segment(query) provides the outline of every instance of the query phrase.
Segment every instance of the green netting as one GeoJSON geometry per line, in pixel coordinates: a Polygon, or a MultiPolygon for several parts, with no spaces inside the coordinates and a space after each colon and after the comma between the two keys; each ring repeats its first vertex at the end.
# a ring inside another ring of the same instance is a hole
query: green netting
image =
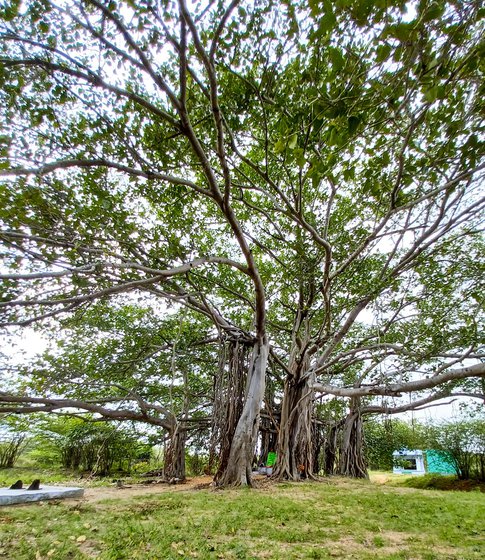
{"type": "Polygon", "coordinates": [[[271,452],[268,453],[267,461],[265,466],[270,467],[271,467],[275,464],[276,460],[276,452],[271,451],[271,452]]]}

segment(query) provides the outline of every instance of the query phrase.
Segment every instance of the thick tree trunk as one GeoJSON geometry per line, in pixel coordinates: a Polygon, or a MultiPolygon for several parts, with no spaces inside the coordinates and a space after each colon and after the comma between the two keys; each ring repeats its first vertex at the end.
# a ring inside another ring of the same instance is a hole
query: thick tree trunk
{"type": "Polygon", "coordinates": [[[297,480],[313,477],[313,466],[314,468],[312,433],[312,420],[314,393],[312,387],[314,378],[310,376],[299,380],[289,376],[285,383],[277,451],[277,462],[273,473],[275,477],[282,479],[297,480]]]}
{"type": "Polygon", "coordinates": [[[363,420],[361,416],[359,399],[353,399],[351,405],[351,409],[345,420],[342,431],[342,436],[340,444],[340,454],[337,474],[355,478],[368,478],[367,467],[364,454],[363,420]]]}
{"type": "Polygon", "coordinates": [[[185,466],[185,453],[186,431],[177,426],[171,435],[165,451],[164,464],[164,479],[169,482],[172,481],[185,481],[186,477],[185,466]]]}
{"type": "Polygon", "coordinates": [[[269,349],[269,343],[265,340],[258,340],[254,346],[248,374],[246,397],[242,413],[240,417],[232,440],[228,462],[224,471],[219,471],[215,479],[217,485],[251,485],[251,478],[252,466],[259,425],[259,418],[265,387],[265,378],[269,349]]]}
{"type": "Polygon", "coordinates": [[[277,448],[279,417],[280,406],[275,403],[275,381],[269,377],[266,382],[264,402],[264,406],[261,413],[259,432],[259,455],[257,458],[258,466],[265,466],[267,462],[269,452],[275,452],[277,448]]]}

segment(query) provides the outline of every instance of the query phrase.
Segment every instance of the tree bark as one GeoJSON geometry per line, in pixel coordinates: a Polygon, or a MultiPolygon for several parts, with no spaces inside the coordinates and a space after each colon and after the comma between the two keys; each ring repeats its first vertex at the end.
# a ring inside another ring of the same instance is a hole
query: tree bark
{"type": "Polygon", "coordinates": [[[325,426],[314,418],[312,422],[312,434],[313,456],[313,474],[318,475],[322,470],[322,463],[324,459],[325,433],[325,426]]]}
{"type": "Polygon", "coordinates": [[[314,465],[313,454],[312,428],[313,398],[313,377],[305,377],[298,379],[294,377],[288,376],[285,383],[277,451],[277,462],[273,473],[275,477],[280,479],[297,480],[304,478],[312,478],[314,465]]]}
{"type": "Polygon", "coordinates": [[[338,436],[340,424],[339,423],[335,423],[327,429],[325,437],[324,450],[324,454],[323,469],[326,476],[335,474],[336,470],[336,462],[338,455],[338,436]]]}
{"type": "Polygon", "coordinates": [[[265,418],[260,421],[260,452],[258,458],[258,465],[265,464],[268,456],[269,452],[276,450],[277,446],[277,430],[275,429],[271,419],[269,418],[265,418]]]}
{"type": "Polygon", "coordinates": [[[213,408],[208,470],[210,474],[216,473],[216,478],[220,477],[225,470],[228,464],[232,441],[238,422],[243,410],[248,365],[247,354],[247,346],[237,341],[230,341],[221,343],[221,350],[219,360],[219,368],[214,380],[213,408]]]}
{"type": "Polygon", "coordinates": [[[368,478],[367,467],[364,454],[363,420],[360,408],[360,399],[352,399],[350,410],[345,420],[342,431],[342,436],[340,444],[339,462],[337,474],[354,478],[368,478]]]}
{"type": "Polygon", "coordinates": [[[224,471],[218,473],[215,478],[216,485],[252,485],[252,466],[259,425],[259,417],[265,389],[265,378],[269,349],[269,342],[265,339],[258,339],[253,348],[253,353],[249,368],[246,396],[243,410],[238,422],[231,444],[228,462],[224,471]]]}
{"type": "Polygon", "coordinates": [[[185,481],[186,477],[185,464],[185,453],[186,431],[177,426],[174,431],[170,434],[170,438],[166,447],[164,461],[164,479],[169,482],[173,480],[181,481],[185,481]]]}

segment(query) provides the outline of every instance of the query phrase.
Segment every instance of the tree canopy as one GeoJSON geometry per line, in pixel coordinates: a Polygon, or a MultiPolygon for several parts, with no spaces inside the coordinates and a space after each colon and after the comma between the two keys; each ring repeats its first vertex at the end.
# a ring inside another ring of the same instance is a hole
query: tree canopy
{"type": "MultiPolygon", "coordinates": [[[[313,405],[316,395],[349,397],[355,414],[393,408],[387,403],[360,399],[375,396],[392,399],[413,392],[417,407],[456,393],[483,394],[475,381],[485,375],[482,322],[483,316],[483,106],[484,14],[479,2],[456,0],[447,2],[358,0],[294,2],[270,0],[194,3],[179,2],[79,0],[58,3],[38,0],[4,4],[0,32],[1,94],[0,213],[2,253],[0,318],[4,327],[61,324],[70,313],[89,322],[89,311],[97,301],[143,299],[162,317],[169,305],[188,308],[196,330],[252,349],[243,406],[234,433],[222,483],[248,483],[260,411],[268,376],[280,383],[279,474],[295,478],[301,465],[310,473],[313,405]]],[[[157,326],[148,321],[149,337],[156,336],[157,326]]],[[[135,346],[142,330],[131,335],[135,346]]],[[[35,397],[27,392],[18,403],[35,397]]]]}

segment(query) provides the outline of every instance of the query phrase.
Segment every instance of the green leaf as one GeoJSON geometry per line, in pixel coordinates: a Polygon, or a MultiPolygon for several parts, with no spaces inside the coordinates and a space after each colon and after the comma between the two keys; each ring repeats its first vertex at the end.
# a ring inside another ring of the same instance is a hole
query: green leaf
{"type": "Polygon", "coordinates": [[[329,0],[323,0],[323,4],[324,14],[320,19],[317,34],[319,36],[324,36],[331,31],[332,31],[336,24],[337,20],[334,12],[333,11],[333,3],[329,0]]]}
{"type": "Polygon", "coordinates": [[[6,21],[11,21],[17,17],[19,13],[20,5],[21,4],[20,0],[13,0],[11,3],[0,11],[1,17],[6,21]]]}
{"type": "Polygon", "coordinates": [[[318,174],[313,174],[312,177],[312,186],[313,190],[317,190],[319,186],[321,178],[322,177],[318,174]]]}
{"type": "Polygon", "coordinates": [[[295,149],[297,145],[298,139],[298,137],[296,133],[292,133],[288,139],[288,147],[291,149],[295,149]]]}
{"type": "Polygon", "coordinates": [[[376,0],[358,0],[353,4],[351,13],[356,23],[361,27],[369,23],[369,17],[376,3],[376,0]]]}
{"type": "Polygon", "coordinates": [[[282,139],[281,139],[275,144],[274,149],[276,154],[280,154],[281,153],[285,150],[286,146],[286,141],[282,139]]]}
{"type": "Polygon", "coordinates": [[[318,29],[317,36],[323,36],[327,35],[331,31],[332,31],[336,23],[336,19],[334,13],[328,13],[323,16],[320,20],[318,29]]]}
{"type": "Polygon", "coordinates": [[[429,103],[433,103],[437,99],[439,91],[439,90],[437,86],[433,86],[433,87],[426,89],[423,93],[425,98],[429,103]]]}
{"type": "Polygon", "coordinates": [[[298,148],[294,150],[295,160],[295,161],[301,170],[303,168],[306,162],[304,151],[302,148],[298,148]]]}
{"type": "Polygon", "coordinates": [[[336,127],[331,127],[329,131],[328,139],[327,142],[329,146],[335,146],[340,144],[341,138],[339,133],[336,127]]]}
{"type": "Polygon", "coordinates": [[[340,50],[334,47],[330,47],[329,50],[329,54],[333,68],[334,68],[335,72],[339,72],[344,66],[345,64],[345,60],[340,50]]]}
{"type": "Polygon", "coordinates": [[[443,2],[433,2],[423,14],[420,20],[425,23],[433,20],[441,18],[444,13],[446,4],[443,2]]]}
{"type": "Polygon", "coordinates": [[[343,174],[344,180],[348,181],[349,180],[353,180],[355,177],[355,166],[353,166],[349,168],[344,170],[343,174]]]}
{"type": "Polygon", "coordinates": [[[350,135],[353,135],[357,130],[362,119],[358,116],[350,116],[348,119],[348,131],[350,135]]]}
{"type": "Polygon", "coordinates": [[[317,16],[320,12],[320,0],[309,0],[309,4],[312,16],[317,16]]]}
{"type": "Polygon", "coordinates": [[[385,45],[379,45],[379,46],[376,50],[376,62],[380,63],[388,59],[392,51],[392,47],[387,43],[383,44],[385,45]]]}
{"type": "Polygon", "coordinates": [[[410,22],[401,22],[401,23],[390,25],[385,31],[385,36],[390,36],[397,39],[402,42],[406,42],[411,39],[411,35],[413,31],[414,25],[410,22]]]}
{"type": "Polygon", "coordinates": [[[48,33],[50,29],[50,25],[46,22],[45,21],[41,21],[39,24],[39,30],[43,33],[48,33]]]}
{"type": "Polygon", "coordinates": [[[382,167],[384,168],[388,166],[391,160],[391,159],[390,155],[388,151],[385,151],[382,155],[381,161],[382,163],[382,167]]]}

